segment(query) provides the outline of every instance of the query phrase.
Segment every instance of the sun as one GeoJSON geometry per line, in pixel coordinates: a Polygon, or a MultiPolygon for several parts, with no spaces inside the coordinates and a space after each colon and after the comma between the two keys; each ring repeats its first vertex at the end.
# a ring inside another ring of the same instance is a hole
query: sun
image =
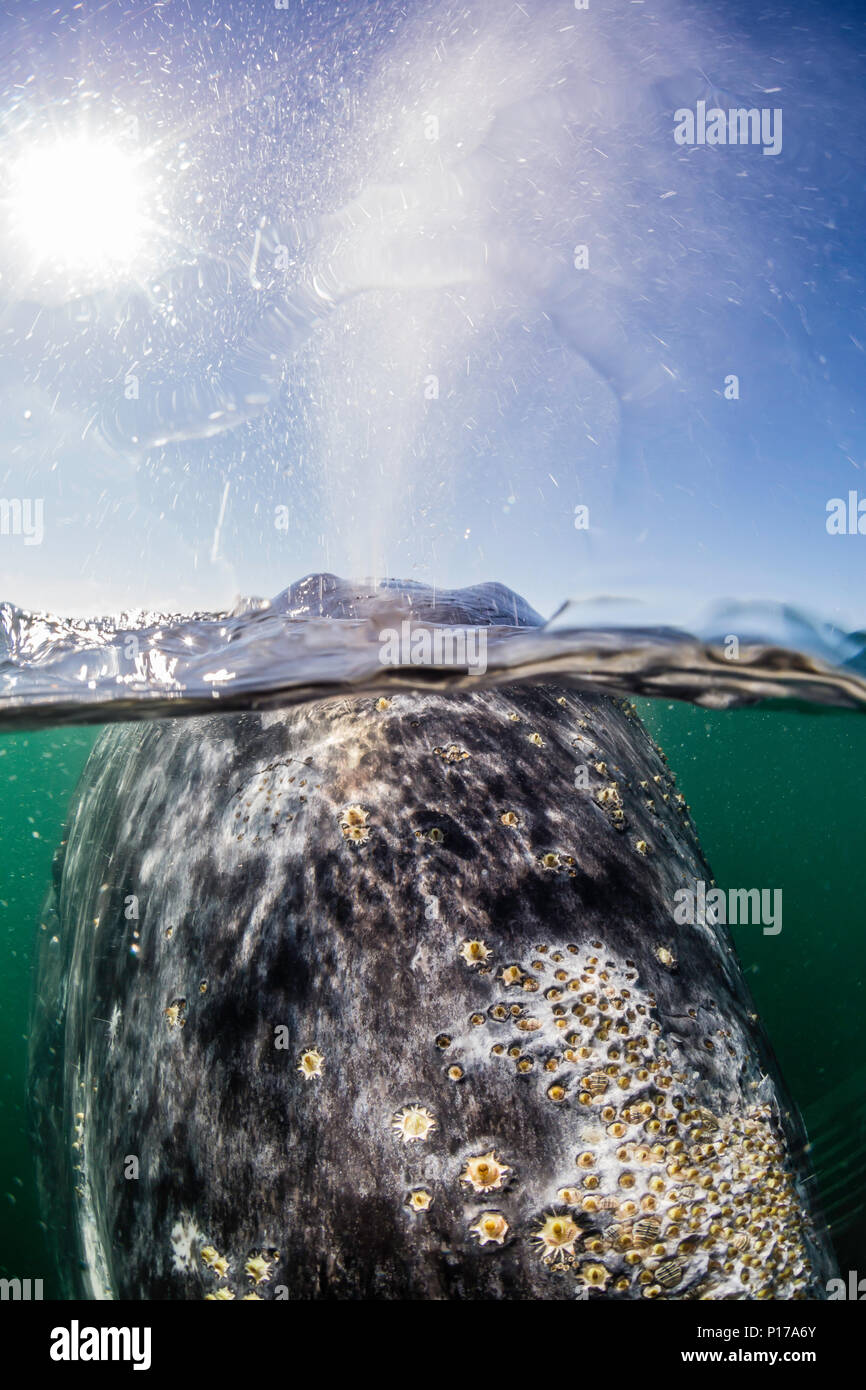
{"type": "Polygon", "coordinates": [[[33,272],[101,282],[131,269],[144,248],[148,231],[145,207],[146,182],[140,154],[107,137],[75,134],[34,143],[19,151],[9,167],[7,188],[9,227],[24,259],[33,272]]]}

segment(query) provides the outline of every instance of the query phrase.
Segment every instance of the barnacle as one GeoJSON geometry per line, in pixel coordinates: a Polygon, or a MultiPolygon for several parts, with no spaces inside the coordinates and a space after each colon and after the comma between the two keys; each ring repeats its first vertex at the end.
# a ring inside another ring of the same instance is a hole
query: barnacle
{"type": "Polygon", "coordinates": [[[406,1204],[415,1212],[422,1212],[429,1209],[433,1200],[433,1195],[427,1188],[414,1188],[408,1193],[406,1199],[406,1204]]]}
{"type": "Polygon", "coordinates": [[[482,1213],[470,1228],[470,1233],[477,1237],[481,1245],[492,1243],[500,1245],[504,1242],[510,1226],[501,1212],[487,1211],[482,1213]]]}
{"type": "Polygon", "coordinates": [[[228,1288],[224,1286],[211,1293],[205,1294],[205,1301],[227,1301],[235,1299],[235,1294],[228,1288]]]}
{"type": "Polygon", "coordinates": [[[596,800],[603,806],[621,807],[622,803],[619,790],[615,782],[599,790],[596,800]]]}
{"type": "Polygon", "coordinates": [[[473,967],[486,962],[492,953],[483,941],[476,939],[464,941],[459,953],[468,966],[473,967]]]}
{"type": "Polygon", "coordinates": [[[661,1229],[661,1223],[656,1217],[643,1218],[635,1223],[631,1232],[633,1243],[636,1249],[645,1249],[656,1243],[661,1229]]]}
{"type": "Polygon", "coordinates": [[[186,999],[176,999],[163,1011],[168,1021],[169,1029],[176,1026],[183,1027],[185,1022],[184,1015],[184,1011],[186,1007],[186,999]]]}
{"type": "Polygon", "coordinates": [[[424,1141],[435,1127],[437,1123],[435,1118],[427,1108],[417,1105],[412,1105],[403,1108],[394,1115],[391,1122],[393,1131],[406,1143],[417,1141],[424,1141]]]}
{"type": "Polygon", "coordinates": [[[645,855],[649,854],[649,846],[645,840],[638,840],[635,845],[635,847],[640,854],[645,855]]]}
{"type": "Polygon", "coordinates": [[[320,1078],[323,1074],[324,1056],[314,1047],[302,1052],[297,1070],[308,1081],[320,1078]]]}
{"type": "Polygon", "coordinates": [[[673,953],[669,948],[662,946],[655,947],[654,953],[659,962],[667,968],[672,970],[677,968],[677,960],[673,953]]]}
{"type": "Polygon", "coordinates": [[[545,870],[556,870],[561,867],[561,863],[559,854],[555,852],[549,852],[541,856],[540,862],[545,870]]]}
{"type": "Polygon", "coordinates": [[[245,1272],[256,1286],[269,1279],[272,1265],[272,1261],[267,1260],[262,1254],[248,1258],[244,1266],[245,1272]]]}
{"type": "Polygon", "coordinates": [[[519,825],[519,817],[514,811],[506,811],[500,818],[502,824],[509,827],[515,827],[519,825]]]}
{"type": "Polygon", "coordinates": [[[611,1274],[603,1264],[591,1264],[580,1267],[579,1276],[580,1281],[586,1288],[597,1288],[604,1289],[611,1274]]]}
{"type": "Polygon", "coordinates": [[[681,1282],[687,1265],[687,1261],[679,1256],[663,1261],[655,1267],[654,1273],[659,1283],[666,1288],[673,1288],[681,1282]]]}
{"type": "Polygon", "coordinates": [[[215,1247],[209,1245],[202,1248],[201,1253],[203,1263],[221,1278],[224,1278],[229,1268],[229,1263],[225,1257],[219,1254],[215,1247]]]}
{"type": "Polygon", "coordinates": [[[568,1215],[559,1215],[552,1213],[547,1215],[534,1234],[533,1239],[539,1247],[542,1260],[549,1261],[557,1254],[573,1253],[574,1245],[581,1233],[575,1221],[568,1215]]]}
{"type": "Polygon", "coordinates": [[[557,1195],[557,1200],[565,1205],[570,1206],[577,1205],[581,1198],[581,1195],[577,1188],[565,1187],[558,1190],[557,1195]]]}
{"type": "Polygon", "coordinates": [[[486,1154],[469,1158],[460,1180],[479,1192],[486,1192],[500,1188],[511,1171],[509,1167],[496,1158],[494,1150],[486,1154]]]}
{"type": "Polygon", "coordinates": [[[368,840],[370,833],[370,828],[367,823],[368,814],[360,805],[351,805],[345,809],[341,815],[340,822],[343,837],[353,843],[364,843],[368,840]]]}
{"type": "Polygon", "coordinates": [[[451,763],[466,760],[470,757],[468,752],[455,744],[451,744],[446,748],[437,747],[433,749],[434,755],[441,757],[444,761],[451,763]]]}
{"type": "Polygon", "coordinates": [[[528,737],[530,742],[534,745],[540,747],[544,746],[541,736],[537,732],[533,732],[528,737]]]}

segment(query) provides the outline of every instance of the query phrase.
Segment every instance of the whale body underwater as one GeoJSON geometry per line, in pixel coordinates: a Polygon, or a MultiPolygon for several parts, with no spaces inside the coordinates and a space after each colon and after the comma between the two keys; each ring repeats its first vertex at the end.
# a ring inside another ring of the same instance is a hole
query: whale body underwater
{"type": "MultiPolygon", "coordinates": [[[[388,696],[344,696],[287,709],[113,726],[98,737],[76,795],[43,920],[31,1032],[30,1095],[40,1189],[65,1296],[138,1299],[731,1299],[824,1297],[835,1263],[808,1169],[805,1131],[787,1096],[725,925],[677,922],[675,893],[712,879],[687,808],[664,758],[629,703],[544,681],[474,689],[405,688],[388,696]]],[[[533,625],[541,619],[507,588],[489,585],[448,593],[406,585],[414,611],[428,622],[533,625]]],[[[356,619],[372,612],[382,592],[314,575],[283,596],[293,614],[356,619]]]]}

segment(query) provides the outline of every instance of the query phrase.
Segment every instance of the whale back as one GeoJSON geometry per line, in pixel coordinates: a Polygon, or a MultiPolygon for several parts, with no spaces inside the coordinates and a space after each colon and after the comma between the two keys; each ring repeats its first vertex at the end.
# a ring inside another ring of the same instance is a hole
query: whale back
{"type": "MultiPolygon", "coordinates": [[[[675,920],[676,892],[713,881],[676,779],[630,705],[542,683],[451,693],[405,691],[389,699],[348,696],[283,710],[113,727],[100,737],[83,776],[46,918],[33,1027],[32,1080],[42,1180],[72,1288],[95,1297],[154,1298],[696,1298],[821,1296],[833,1267],[823,1223],[809,1196],[804,1133],[783,1086],[725,926],[675,920]]],[[[310,577],[283,595],[287,611],[357,621],[397,599],[428,621],[530,624],[538,615],[499,585],[445,595],[310,577]]]]}

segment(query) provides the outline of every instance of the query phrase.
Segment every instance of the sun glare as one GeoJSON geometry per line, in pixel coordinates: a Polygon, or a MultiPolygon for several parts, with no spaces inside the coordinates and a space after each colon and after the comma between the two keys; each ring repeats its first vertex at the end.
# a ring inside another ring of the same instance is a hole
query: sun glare
{"type": "Polygon", "coordinates": [[[9,185],[11,226],[30,264],[38,269],[88,275],[116,272],[130,267],[142,247],[146,229],[142,201],[142,179],[139,159],[123,147],[105,138],[75,136],[37,145],[21,153],[12,166],[9,185]]]}

